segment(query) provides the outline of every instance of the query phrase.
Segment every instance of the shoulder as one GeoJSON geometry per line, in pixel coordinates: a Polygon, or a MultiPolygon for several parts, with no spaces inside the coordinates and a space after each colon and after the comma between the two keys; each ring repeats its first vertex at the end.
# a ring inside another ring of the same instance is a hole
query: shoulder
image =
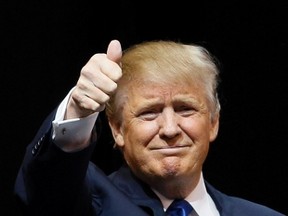
{"type": "Polygon", "coordinates": [[[210,184],[207,182],[205,182],[208,194],[210,195],[214,202],[221,215],[228,215],[230,216],[235,215],[256,216],[254,215],[269,216],[283,216],[285,215],[272,209],[264,205],[247,200],[239,197],[231,196],[219,191],[210,184]]]}
{"type": "MultiPolygon", "coordinates": [[[[88,187],[89,187],[92,199],[92,208],[96,215],[106,215],[110,216],[113,215],[126,216],[130,215],[145,216],[149,215],[146,213],[139,207],[128,197],[121,191],[115,185],[112,178],[107,176],[101,169],[97,167],[94,163],[90,162],[87,170],[86,179],[88,187]],[[111,206],[108,209],[107,206],[111,206]]],[[[115,172],[112,176],[118,174],[115,174],[119,172],[115,172]]]]}

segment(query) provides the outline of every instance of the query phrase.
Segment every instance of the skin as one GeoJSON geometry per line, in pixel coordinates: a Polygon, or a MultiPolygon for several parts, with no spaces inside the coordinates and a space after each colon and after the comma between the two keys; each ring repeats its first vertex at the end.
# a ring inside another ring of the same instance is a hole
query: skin
{"type": "MultiPolygon", "coordinates": [[[[122,56],[122,50],[120,42],[116,40],[112,40],[109,44],[107,49],[107,53],[99,53],[92,56],[86,64],[81,70],[79,78],[71,95],[68,101],[66,110],[64,120],[79,118],[84,118],[96,112],[102,111],[105,107],[105,103],[110,99],[110,95],[116,91],[117,87],[117,81],[122,77],[122,71],[119,62],[122,56]]],[[[79,142],[70,142],[65,144],[65,146],[59,146],[62,150],[66,152],[70,152],[77,151],[86,147],[90,144],[90,137],[87,137],[86,139],[79,142]]]]}
{"type": "MultiPolygon", "coordinates": [[[[143,85],[130,83],[129,90],[123,103],[122,122],[117,122],[109,118],[109,123],[117,146],[123,150],[124,157],[134,173],[141,179],[167,198],[179,198],[186,197],[195,187],[199,179],[204,161],[208,153],[210,143],[216,138],[219,124],[219,115],[212,120],[207,100],[201,88],[193,84],[193,80],[190,85],[163,85],[151,82],[148,78],[142,77],[143,85]],[[192,182],[188,185],[184,182],[192,182]]],[[[95,112],[102,111],[105,107],[105,103],[110,99],[110,95],[117,90],[117,81],[122,77],[122,70],[118,63],[122,55],[121,44],[116,39],[109,43],[107,54],[95,54],[82,69],[77,83],[68,101],[65,119],[83,118],[95,112]]],[[[74,151],[89,146],[90,136],[78,143],[69,143],[61,148],[65,151],[74,151]]]]}
{"type": "Polygon", "coordinates": [[[201,174],[202,166],[208,152],[210,143],[216,138],[218,127],[218,117],[212,123],[208,108],[208,104],[204,95],[199,88],[192,84],[188,86],[172,85],[161,85],[143,81],[146,84],[140,85],[130,85],[127,99],[123,106],[123,121],[120,125],[110,121],[110,125],[117,145],[122,148],[124,156],[128,164],[136,175],[163,195],[169,198],[178,198],[185,197],[193,190],[197,183],[201,174]],[[183,182],[194,182],[187,187],[183,182]]]}
{"type": "Polygon", "coordinates": [[[110,95],[116,91],[117,87],[117,81],[121,78],[122,74],[122,70],[118,63],[122,56],[122,51],[121,44],[116,40],[112,40],[107,49],[107,54],[103,53],[93,55],[82,69],[81,68],[80,76],[72,93],[69,99],[65,116],[65,119],[82,118],[87,116],[93,113],[102,111],[105,107],[105,103],[110,99],[110,95]]]}

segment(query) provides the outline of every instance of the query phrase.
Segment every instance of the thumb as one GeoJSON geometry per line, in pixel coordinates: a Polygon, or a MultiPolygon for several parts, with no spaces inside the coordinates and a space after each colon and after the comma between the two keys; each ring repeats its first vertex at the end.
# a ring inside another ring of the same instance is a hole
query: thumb
{"type": "Polygon", "coordinates": [[[107,50],[107,55],[108,59],[109,59],[117,63],[119,63],[122,56],[122,48],[120,42],[117,40],[112,40],[109,44],[107,50]]]}

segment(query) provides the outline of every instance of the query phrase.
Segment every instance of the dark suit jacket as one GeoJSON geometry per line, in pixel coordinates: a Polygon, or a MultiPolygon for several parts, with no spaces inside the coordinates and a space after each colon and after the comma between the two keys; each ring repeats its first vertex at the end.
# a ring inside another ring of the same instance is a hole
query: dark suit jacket
{"type": "MultiPolygon", "coordinates": [[[[81,216],[91,215],[112,216],[139,216],[150,215],[163,216],[164,212],[161,202],[149,187],[138,179],[130,172],[129,168],[125,165],[108,177],[90,161],[95,144],[81,151],[73,153],[66,153],[60,150],[51,140],[51,122],[54,117],[55,111],[49,115],[40,128],[33,141],[27,148],[25,156],[17,177],[15,185],[15,193],[23,206],[23,211],[25,215],[34,216],[59,216],[81,216]]],[[[238,198],[225,195],[206,182],[208,192],[214,201],[221,216],[278,216],[283,215],[267,207],[238,198]]]]}

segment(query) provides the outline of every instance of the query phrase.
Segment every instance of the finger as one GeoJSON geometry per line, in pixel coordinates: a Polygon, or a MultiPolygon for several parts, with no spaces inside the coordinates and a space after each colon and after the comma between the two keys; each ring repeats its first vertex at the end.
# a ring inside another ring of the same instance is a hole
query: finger
{"type": "Polygon", "coordinates": [[[105,93],[98,89],[95,89],[92,93],[94,94],[90,94],[88,93],[84,90],[77,88],[76,88],[71,95],[71,98],[81,111],[80,112],[80,113],[88,115],[96,111],[102,111],[105,103],[106,102],[109,100],[109,96],[105,94],[105,93]]]}
{"type": "Polygon", "coordinates": [[[106,58],[107,59],[101,59],[102,63],[101,65],[95,64],[91,62],[83,67],[81,71],[81,76],[78,81],[77,85],[82,89],[94,89],[94,87],[98,88],[105,92],[105,93],[109,94],[113,93],[117,86],[116,81],[121,77],[122,73],[121,69],[117,63],[113,62],[112,62],[106,58]],[[108,64],[104,64],[105,60],[110,62],[108,64]],[[90,85],[93,84],[93,86],[90,85]]]}
{"type": "Polygon", "coordinates": [[[122,48],[120,42],[117,40],[112,40],[109,44],[107,50],[107,58],[119,64],[120,60],[122,56],[122,48]]]}

